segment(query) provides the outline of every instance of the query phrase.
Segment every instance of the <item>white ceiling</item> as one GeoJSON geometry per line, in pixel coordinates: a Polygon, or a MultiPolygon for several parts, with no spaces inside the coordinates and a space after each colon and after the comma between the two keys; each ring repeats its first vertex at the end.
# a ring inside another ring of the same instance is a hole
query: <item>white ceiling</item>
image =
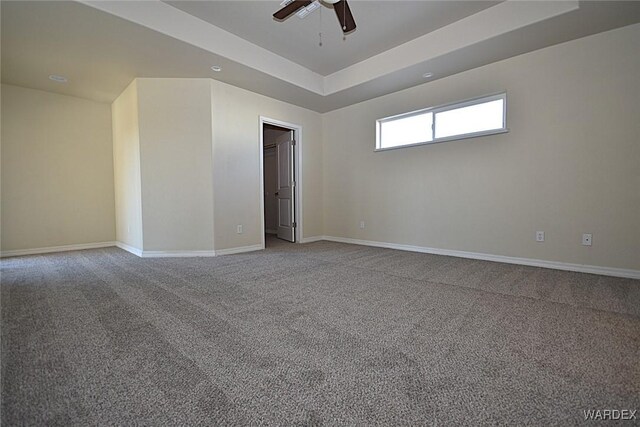
{"type": "Polygon", "coordinates": [[[388,1],[384,2],[349,1],[359,28],[343,40],[333,10],[323,9],[323,48],[317,46],[318,11],[303,20],[294,16],[283,22],[272,21],[271,14],[280,7],[278,1],[248,2],[191,2],[174,5],[156,1],[11,2],[2,0],[1,6],[2,82],[111,103],[135,77],[202,77],[211,78],[320,112],[328,111],[425,82],[421,75],[427,71],[435,73],[432,80],[537,49],[603,31],[640,22],[640,2],[508,1],[488,7],[488,3],[439,1],[417,2],[388,1]],[[47,79],[48,74],[60,74],[69,78],[68,84],[57,84],[47,79]],[[214,64],[223,66],[222,73],[213,73],[209,67],[214,64]],[[401,13],[389,13],[396,3],[402,4],[401,13]]]}
{"type": "Polygon", "coordinates": [[[177,8],[290,60],[322,75],[328,75],[361,61],[469,16],[500,2],[497,1],[373,1],[351,0],[349,4],[357,24],[357,30],[344,38],[332,5],[326,4],[303,19],[294,15],[280,23],[272,17],[273,13],[281,8],[280,1],[169,1],[165,2],[177,8]],[[319,47],[319,35],[322,31],[323,46],[319,47]]]}

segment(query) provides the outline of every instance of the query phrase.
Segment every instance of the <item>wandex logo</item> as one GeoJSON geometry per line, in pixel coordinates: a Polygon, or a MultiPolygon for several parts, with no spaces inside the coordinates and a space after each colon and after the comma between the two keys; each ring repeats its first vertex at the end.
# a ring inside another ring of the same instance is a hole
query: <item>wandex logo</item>
{"type": "Polygon", "coordinates": [[[603,421],[606,420],[636,420],[636,414],[637,410],[624,409],[620,410],[616,409],[591,409],[583,411],[585,420],[603,421]]]}

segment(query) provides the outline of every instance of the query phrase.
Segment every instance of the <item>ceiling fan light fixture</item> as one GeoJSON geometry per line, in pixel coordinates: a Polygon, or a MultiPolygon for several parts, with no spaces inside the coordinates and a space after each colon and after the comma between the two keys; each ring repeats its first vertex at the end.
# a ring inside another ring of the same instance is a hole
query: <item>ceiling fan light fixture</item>
{"type": "Polygon", "coordinates": [[[296,15],[300,18],[304,18],[311,13],[321,7],[319,0],[316,0],[307,6],[300,9],[296,13],[296,15]]]}

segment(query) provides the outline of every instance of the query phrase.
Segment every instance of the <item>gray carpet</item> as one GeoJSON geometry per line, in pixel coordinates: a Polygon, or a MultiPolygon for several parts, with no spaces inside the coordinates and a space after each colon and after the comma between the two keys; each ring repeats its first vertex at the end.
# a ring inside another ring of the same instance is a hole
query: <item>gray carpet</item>
{"type": "Polygon", "coordinates": [[[496,424],[563,425],[584,423],[583,409],[640,409],[640,281],[325,242],[297,245],[269,240],[267,251],[213,258],[141,259],[115,248],[2,259],[2,425],[165,425],[260,424],[281,425],[496,424]]]}

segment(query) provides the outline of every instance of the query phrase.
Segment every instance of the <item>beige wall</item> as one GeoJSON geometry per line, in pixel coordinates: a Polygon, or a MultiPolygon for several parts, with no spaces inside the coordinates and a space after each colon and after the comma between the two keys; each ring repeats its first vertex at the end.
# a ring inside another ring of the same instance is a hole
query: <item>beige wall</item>
{"type": "Polygon", "coordinates": [[[1,120],[1,159],[2,163],[1,204],[1,251],[7,251],[113,241],[115,237],[113,167],[111,132],[111,118],[109,105],[83,99],[3,84],[1,88],[2,115],[1,120]]]}
{"type": "Polygon", "coordinates": [[[115,187],[115,206],[116,240],[139,250],[143,248],[141,197],[140,148],[138,121],[138,108],[137,83],[135,79],[112,104],[114,177],[115,187]]]}
{"type": "Polygon", "coordinates": [[[324,235],[509,256],[640,270],[640,85],[637,78],[640,67],[640,24],[548,48],[365,102],[323,115],[324,191],[324,235]],[[505,134],[375,153],[375,119],[416,109],[507,90],[509,133],[505,134]],[[593,233],[593,247],[581,246],[581,233],[593,233]],[[535,243],[535,230],[546,231],[545,243],[535,243]],[[367,224],[364,230],[358,229],[361,219],[367,224]]]}
{"type": "Polygon", "coordinates": [[[211,95],[209,79],[137,79],[138,90],[142,188],[142,207],[145,251],[188,251],[213,250],[213,209],[211,95]]]}
{"type": "MultiPolygon", "coordinates": [[[[127,223],[136,236],[129,245],[145,251],[208,251],[258,245],[262,242],[260,201],[261,193],[259,119],[261,115],[303,126],[302,143],[297,147],[303,151],[303,212],[304,236],[322,235],[322,179],[321,116],[317,113],[209,79],[141,79],[136,81],[114,102],[114,150],[116,161],[116,177],[132,175],[116,183],[117,200],[122,200],[122,209],[118,209],[118,224],[127,223]],[[139,174],[140,190],[133,188],[139,174]],[[243,234],[237,234],[237,225],[243,225],[243,234]],[[124,154],[124,145],[132,149],[124,154]]],[[[118,236],[133,232],[119,226],[118,236]]]]}
{"type": "Polygon", "coordinates": [[[262,243],[260,201],[262,197],[260,186],[262,178],[260,174],[260,128],[259,117],[263,116],[302,126],[302,140],[297,149],[302,149],[303,193],[303,237],[321,235],[323,231],[322,218],[322,165],[321,114],[247,91],[212,79],[211,83],[213,114],[214,165],[213,170],[214,190],[215,250],[256,245],[262,243]],[[243,224],[243,234],[236,234],[237,224],[243,224]]]}

